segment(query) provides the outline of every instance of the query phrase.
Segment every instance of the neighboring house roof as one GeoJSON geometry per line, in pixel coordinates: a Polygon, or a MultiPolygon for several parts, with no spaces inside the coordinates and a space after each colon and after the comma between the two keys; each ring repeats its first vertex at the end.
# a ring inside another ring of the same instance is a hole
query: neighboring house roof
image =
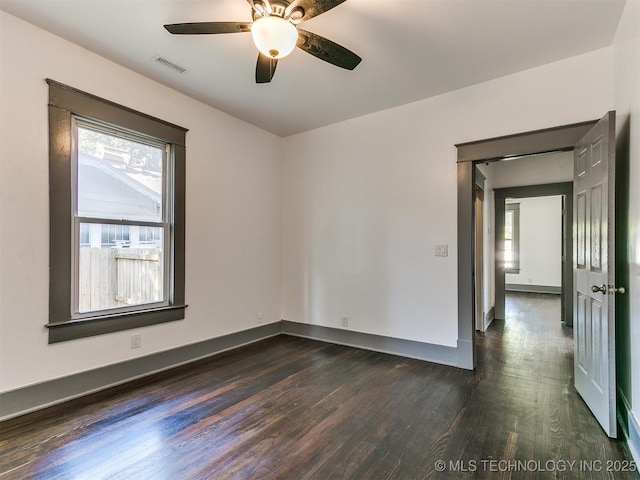
{"type": "Polygon", "coordinates": [[[83,153],[79,153],[78,164],[78,212],[80,216],[110,218],[122,218],[155,221],[159,220],[162,201],[162,179],[161,175],[139,169],[132,169],[124,165],[116,165],[108,161],[83,153]]]}

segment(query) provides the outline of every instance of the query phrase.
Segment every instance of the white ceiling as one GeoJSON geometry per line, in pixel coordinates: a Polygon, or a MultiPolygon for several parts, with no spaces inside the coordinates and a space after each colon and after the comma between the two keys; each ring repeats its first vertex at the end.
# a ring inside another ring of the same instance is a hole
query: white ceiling
{"type": "Polygon", "coordinates": [[[490,182],[490,188],[504,188],[527,185],[535,185],[560,182],[573,182],[573,150],[561,152],[555,152],[517,157],[513,157],[500,161],[479,165],[480,170],[490,182]]]}
{"type": "Polygon", "coordinates": [[[357,53],[364,61],[353,71],[347,71],[324,62],[298,49],[280,62],[271,84],[256,85],[254,77],[257,52],[248,33],[199,36],[174,36],[165,31],[162,24],[203,21],[251,21],[250,8],[246,0],[0,0],[0,8],[214,107],[281,136],[286,136],[432,96],[611,45],[625,0],[350,0],[300,26],[305,29],[326,37],[357,53]],[[188,72],[180,74],[158,64],[154,59],[158,54],[186,68],[188,72]]]}

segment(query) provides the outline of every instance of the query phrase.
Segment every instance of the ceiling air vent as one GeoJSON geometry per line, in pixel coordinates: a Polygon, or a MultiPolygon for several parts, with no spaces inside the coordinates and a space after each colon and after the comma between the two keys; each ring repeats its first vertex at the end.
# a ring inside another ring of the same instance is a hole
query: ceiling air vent
{"type": "Polygon", "coordinates": [[[175,63],[161,56],[155,56],[154,59],[156,62],[160,64],[181,74],[184,74],[186,71],[186,69],[175,63]]]}

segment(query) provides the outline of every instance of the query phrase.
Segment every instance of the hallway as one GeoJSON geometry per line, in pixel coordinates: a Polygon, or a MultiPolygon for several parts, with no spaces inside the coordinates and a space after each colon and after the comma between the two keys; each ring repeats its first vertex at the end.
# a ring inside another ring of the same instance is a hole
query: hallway
{"type": "MultiPolygon", "coordinates": [[[[565,472],[561,478],[639,478],[632,474],[626,477],[623,472],[605,471],[607,460],[622,459],[622,444],[607,438],[599,425],[573,387],[573,329],[564,326],[560,320],[560,299],[559,295],[507,292],[505,306],[506,320],[494,320],[485,334],[480,333],[476,336],[478,372],[483,378],[469,401],[471,410],[466,413],[464,421],[468,421],[477,416],[484,416],[482,423],[493,426],[490,431],[491,443],[506,446],[503,452],[494,451],[493,456],[504,459],[550,461],[577,461],[574,470],[582,467],[583,472],[565,472]],[[590,471],[601,464],[603,472],[590,471]]],[[[491,451],[490,443],[486,442],[480,449],[485,452],[491,451]]],[[[515,475],[511,478],[523,478],[527,476],[515,475]]],[[[635,471],[635,465],[626,465],[635,471]]]]}
{"type": "Polygon", "coordinates": [[[505,299],[506,321],[495,320],[485,335],[479,334],[476,341],[478,358],[478,368],[489,371],[498,370],[493,374],[505,374],[509,377],[516,377],[525,382],[535,382],[540,379],[554,380],[564,385],[573,385],[573,328],[565,327],[561,322],[561,307],[559,295],[512,292],[507,292],[505,299]]]}

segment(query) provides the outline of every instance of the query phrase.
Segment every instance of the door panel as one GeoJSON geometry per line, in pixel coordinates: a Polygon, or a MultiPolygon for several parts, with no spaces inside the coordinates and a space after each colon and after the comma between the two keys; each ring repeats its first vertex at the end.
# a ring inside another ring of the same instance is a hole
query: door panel
{"type": "Polygon", "coordinates": [[[615,112],[609,112],[579,141],[574,150],[574,251],[574,315],[576,322],[575,334],[574,375],[576,388],[608,435],[613,437],[617,436],[615,369],[615,303],[610,295],[614,277],[615,256],[613,239],[614,217],[614,199],[613,192],[615,164],[615,112]]]}
{"type": "Polygon", "coordinates": [[[575,172],[576,176],[580,177],[586,175],[587,155],[587,148],[582,148],[575,153],[575,172]]]}
{"type": "Polygon", "coordinates": [[[602,270],[602,253],[601,249],[602,229],[602,185],[599,184],[591,188],[590,196],[591,200],[590,217],[591,231],[590,242],[591,271],[598,272],[602,270]]]}
{"type": "Polygon", "coordinates": [[[587,364],[587,360],[588,356],[587,352],[586,317],[587,308],[586,307],[587,299],[585,295],[578,293],[576,303],[576,317],[574,322],[575,326],[574,335],[575,333],[575,350],[574,354],[576,363],[576,368],[580,368],[583,374],[587,374],[588,369],[587,364]]]}
{"type": "Polygon", "coordinates": [[[591,144],[591,163],[592,169],[598,166],[602,160],[603,156],[604,137],[605,136],[601,135],[594,139],[594,140],[591,144]]]}
{"type": "Polygon", "coordinates": [[[602,368],[604,357],[601,350],[602,346],[601,340],[606,337],[606,333],[603,329],[602,303],[592,298],[591,303],[591,320],[590,324],[592,329],[591,339],[592,343],[591,347],[593,366],[592,382],[596,389],[601,393],[603,392],[603,375],[602,368]]]}
{"type": "Polygon", "coordinates": [[[585,192],[577,192],[576,207],[576,213],[575,217],[577,224],[576,242],[577,242],[577,267],[581,269],[586,269],[586,196],[585,192]]]}

